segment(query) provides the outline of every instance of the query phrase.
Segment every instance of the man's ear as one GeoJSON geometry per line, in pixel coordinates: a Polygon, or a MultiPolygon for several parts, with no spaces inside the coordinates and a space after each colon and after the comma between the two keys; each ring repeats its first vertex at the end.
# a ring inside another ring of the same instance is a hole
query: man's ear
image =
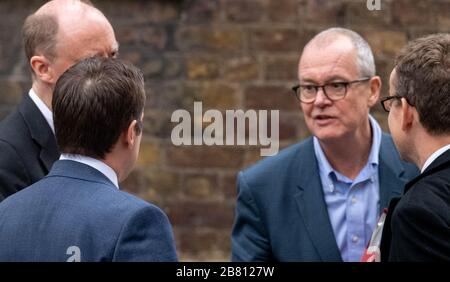
{"type": "Polygon", "coordinates": [[[401,104],[402,112],[401,110],[402,115],[401,124],[401,129],[406,132],[410,131],[411,128],[413,124],[415,116],[416,116],[417,112],[414,107],[408,104],[408,103],[405,98],[401,98],[401,104]]]}
{"type": "Polygon", "coordinates": [[[137,127],[138,125],[137,120],[133,120],[129,125],[126,131],[126,143],[129,148],[132,148],[134,145],[136,141],[137,133],[137,127]]]}
{"type": "Polygon", "coordinates": [[[50,65],[50,62],[45,56],[41,55],[36,55],[31,58],[30,61],[31,68],[33,69],[35,75],[41,80],[47,83],[52,84],[56,83],[56,81],[54,81],[54,76],[53,71],[50,65]]]}
{"type": "Polygon", "coordinates": [[[369,82],[370,86],[370,93],[368,99],[368,103],[369,107],[371,107],[375,105],[379,99],[382,82],[379,76],[375,76],[371,78],[369,82]]]}

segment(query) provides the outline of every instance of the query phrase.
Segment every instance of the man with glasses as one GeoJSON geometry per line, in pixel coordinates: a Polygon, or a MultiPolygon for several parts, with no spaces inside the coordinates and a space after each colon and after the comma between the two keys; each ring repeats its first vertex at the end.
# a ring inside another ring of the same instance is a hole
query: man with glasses
{"type": "Polygon", "coordinates": [[[371,49],[363,38],[353,31],[341,28],[331,28],[318,34],[305,46],[299,62],[299,85],[293,88],[301,106],[306,124],[313,136],[280,152],[277,156],[267,158],[238,175],[238,195],[235,221],[232,236],[232,260],[237,261],[359,261],[375,227],[381,210],[386,207],[392,197],[401,193],[405,183],[417,173],[415,166],[401,162],[390,137],[382,132],[377,122],[369,114],[369,110],[378,101],[381,84],[380,78],[375,75],[375,65],[371,49]]]}
{"type": "Polygon", "coordinates": [[[402,199],[391,202],[382,238],[382,258],[392,261],[450,261],[450,34],[435,34],[412,41],[400,52],[390,78],[389,96],[382,100],[383,108],[389,113],[388,122],[395,144],[402,158],[416,164],[421,170],[421,174],[406,185],[402,199]]]}

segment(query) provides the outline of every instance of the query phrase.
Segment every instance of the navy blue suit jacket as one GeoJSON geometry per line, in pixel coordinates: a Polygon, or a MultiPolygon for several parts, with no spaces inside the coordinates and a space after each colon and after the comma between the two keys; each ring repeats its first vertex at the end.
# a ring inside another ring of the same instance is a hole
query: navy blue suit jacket
{"type": "Polygon", "coordinates": [[[172,230],[167,217],[159,208],[129,194],[118,190],[110,180],[99,171],[84,164],[68,160],[60,160],[55,163],[47,176],[29,187],[9,197],[0,203],[0,261],[71,261],[75,260],[88,261],[173,261],[177,260],[172,230]]]}
{"type": "MultiPolygon", "coordinates": [[[[319,174],[318,163],[315,156],[312,136],[304,141],[281,151],[278,155],[267,158],[248,169],[239,173],[238,178],[238,194],[235,219],[232,235],[232,261],[342,261],[329,218],[319,174]]],[[[380,207],[385,208],[391,198],[400,195],[406,182],[418,174],[417,168],[413,165],[402,162],[389,135],[383,134],[381,144],[379,159],[380,207]]]]}
{"type": "Polygon", "coordinates": [[[15,111],[14,111],[0,123],[0,202],[5,198],[22,189],[38,181],[47,175],[53,164],[59,157],[59,153],[55,137],[50,127],[41,112],[26,92],[22,101],[15,111]]]}

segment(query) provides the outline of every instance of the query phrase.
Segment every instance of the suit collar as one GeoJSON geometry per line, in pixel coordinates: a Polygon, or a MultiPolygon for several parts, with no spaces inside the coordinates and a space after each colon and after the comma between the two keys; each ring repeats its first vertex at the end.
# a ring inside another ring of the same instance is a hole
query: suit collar
{"type": "Polygon", "coordinates": [[[58,151],[55,137],[47,122],[42,114],[26,92],[22,102],[19,106],[19,111],[23,118],[27,126],[30,133],[32,139],[36,141],[37,144],[41,146],[40,158],[48,172],[53,164],[59,157],[59,153],[58,151]]]}
{"type": "Polygon", "coordinates": [[[50,172],[46,177],[60,176],[79,179],[88,181],[95,182],[107,185],[116,190],[116,187],[106,176],[96,169],[90,166],[76,161],[70,160],[57,160],[54,164],[50,172]]]}
{"type": "Polygon", "coordinates": [[[314,152],[313,139],[309,137],[300,148],[295,159],[296,164],[293,166],[299,174],[297,174],[296,181],[298,189],[294,196],[302,219],[310,235],[310,238],[314,245],[319,255],[323,261],[342,261],[341,255],[337,245],[333,230],[330,222],[320,180],[318,165],[314,152]]]}
{"type": "Polygon", "coordinates": [[[435,173],[450,166],[450,150],[448,150],[445,152],[433,161],[425,170],[425,171],[412,180],[406,184],[404,193],[405,193],[414,186],[417,182],[425,177],[435,173]]]}
{"type": "Polygon", "coordinates": [[[450,150],[450,144],[447,144],[447,145],[440,148],[431,154],[425,162],[422,168],[422,171],[420,172],[425,172],[430,165],[442,155],[446,152],[450,150]]]}

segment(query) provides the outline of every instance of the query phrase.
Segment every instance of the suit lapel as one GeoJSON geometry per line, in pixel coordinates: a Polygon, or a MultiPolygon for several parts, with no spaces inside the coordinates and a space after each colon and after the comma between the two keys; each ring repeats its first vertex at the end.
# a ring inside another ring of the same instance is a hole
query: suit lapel
{"type": "Polygon", "coordinates": [[[310,138],[299,152],[297,158],[298,164],[294,166],[299,174],[296,181],[297,187],[294,197],[297,203],[298,209],[305,226],[316,249],[320,257],[324,261],[342,261],[341,255],[337,245],[333,230],[330,222],[328,212],[324,198],[322,186],[320,180],[317,161],[314,154],[312,138],[310,138]]]}
{"type": "Polygon", "coordinates": [[[57,146],[55,137],[52,131],[44,117],[37,107],[28,95],[28,92],[24,96],[24,101],[20,104],[19,110],[24,119],[24,120],[28,127],[31,136],[41,148],[39,155],[42,163],[48,174],[53,164],[59,157],[59,152],[57,146]]]}
{"type": "Polygon", "coordinates": [[[380,209],[386,208],[388,205],[391,198],[395,197],[399,197],[402,193],[407,179],[403,179],[401,176],[404,171],[403,166],[398,157],[398,154],[394,147],[392,140],[387,134],[383,134],[381,143],[380,152],[380,156],[379,169],[380,209]]]}

